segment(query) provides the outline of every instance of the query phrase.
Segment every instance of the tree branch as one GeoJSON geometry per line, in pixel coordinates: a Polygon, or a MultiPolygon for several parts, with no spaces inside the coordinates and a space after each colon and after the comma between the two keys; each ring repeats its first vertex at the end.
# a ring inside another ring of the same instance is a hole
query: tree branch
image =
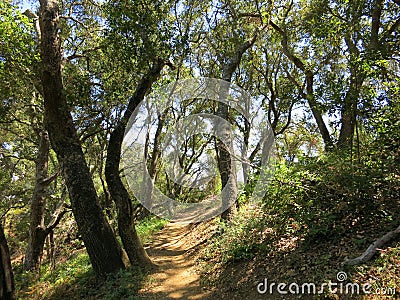
{"type": "Polygon", "coordinates": [[[60,222],[62,218],[71,208],[71,207],[66,204],[65,199],[67,195],[67,191],[65,187],[62,193],[61,198],[56,209],[52,215],[52,218],[49,224],[46,226],[45,231],[46,235],[50,233],[60,222]]]}
{"type": "Polygon", "coordinates": [[[40,184],[47,186],[56,179],[59,174],[59,171],[56,172],[52,175],[42,180],[40,184]]]}
{"type": "Polygon", "coordinates": [[[74,17],[70,15],[66,15],[68,16],[59,16],[60,19],[70,20],[80,25],[86,30],[88,30],[87,26],[82,22],[74,17]]]}

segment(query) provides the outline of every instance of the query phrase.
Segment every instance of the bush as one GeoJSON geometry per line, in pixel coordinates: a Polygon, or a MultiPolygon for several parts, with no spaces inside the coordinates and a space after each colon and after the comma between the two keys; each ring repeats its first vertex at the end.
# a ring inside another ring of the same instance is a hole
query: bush
{"type": "MultiPolygon", "coordinates": [[[[291,164],[282,163],[277,165],[274,176],[270,180],[261,206],[250,210],[244,205],[239,213],[229,222],[221,224],[223,234],[215,236],[203,254],[205,260],[219,255],[222,262],[226,262],[251,258],[261,252],[271,249],[281,238],[285,239],[294,238],[305,248],[311,247],[318,243],[337,241],[345,236],[352,238],[358,233],[368,231],[382,231],[384,227],[391,229],[398,226],[398,205],[400,178],[392,174],[383,173],[381,169],[374,168],[369,161],[362,163],[351,162],[348,157],[341,156],[336,153],[319,159],[308,161],[307,163],[291,164]]],[[[362,247],[366,240],[358,241],[362,247]]]]}

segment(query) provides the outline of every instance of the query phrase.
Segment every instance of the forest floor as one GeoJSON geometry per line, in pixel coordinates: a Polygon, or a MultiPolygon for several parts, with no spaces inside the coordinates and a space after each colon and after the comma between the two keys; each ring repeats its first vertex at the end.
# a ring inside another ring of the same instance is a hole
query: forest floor
{"type": "MultiPolygon", "coordinates": [[[[142,272],[135,267],[129,268],[109,277],[106,281],[96,279],[92,270],[89,258],[84,248],[75,251],[62,261],[58,262],[54,270],[43,264],[41,277],[31,277],[35,275],[22,272],[21,263],[13,261],[17,267],[16,280],[19,299],[34,300],[86,299],[90,300],[139,299],[159,300],[166,299],[223,299],[234,300],[249,299],[262,300],[297,299],[340,300],[357,299],[370,300],[399,299],[400,284],[400,244],[397,240],[380,250],[377,258],[365,265],[344,270],[339,264],[347,257],[355,257],[361,253],[369,243],[382,235],[388,228],[369,228],[368,241],[356,247],[352,240],[353,232],[336,239],[331,238],[316,240],[311,247],[304,247],[294,233],[284,238],[278,235],[270,241],[271,247],[257,252],[250,247],[234,253],[237,259],[223,260],[228,250],[237,249],[238,240],[246,246],[250,242],[246,236],[235,233],[234,239],[226,228],[222,235],[220,220],[216,219],[211,221],[188,225],[156,222],[158,229],[152,232],[150,236],[143,240],[147,252],[157,267],[148,272],[142,272]],[[318,285],[329,280],[335,281],[339,271],[346,271],[349,275],[349,282],[370,283],[380,287],[396,287],[396,294],[386,296],[381,294],[356,297],[326,293],[320,295],[302,294],[277,294],[276,289],[271,293],[258,294],[257,287],[268,278],[268,283],[291,283],[314,282],[318,285]]],[[[252,232],[251,238],[256,238],[257,232],[252,232]]]]}
{"type": "MultiPolygon", "coordinates": [[[[157,235],[150,244],[146,245],[146,249],[156,266],[146,283],[139,292],[138,296],[143,299],[233,299],[293,299],[288,295],[284,298],[277,295],[262,295],[258,294],[253,286],[246,285],[233,291],[229,286],[227,289],[220,289],[201,283],[202,279],[199,273],[199,266],[198,257],[199,253],[210,237],[217,232],[218,226],[208,222],[202,224],[188,225],[173,223],[167,224],[157,235]]],[[[232,277],[228,280],[239,281],[242,279],[241,269],[236,266],[229,272],[232,277]]],[[[251,275],[257,278],[257,271],[251,275]]]]}
{"type": "MultiPolygon", "coordinates": [[[[269,300],[290,299],[382,299],[395,299],[398,295],[387,296],[381,295],[362,296],[340,295],[299,295],[289,294],[283,295],[277,294],[275,290],[274,294],[259,294],[256,287],[265,276],[278,280],[282,278],[283,274],[287,274],[292,280],[300,282],[319,269],[329,269],[329,263],[320,261],[326,251],[334,253],[337,247],[330,249],[329,246],[317,247],[301,253],[291,252],[294,261],[285,256],[285,258],[266,255],[264,259],[257,257],[253,260],[245,260],[221,266],[214,259],[204,262],[202,256],[209,242],[219,231],[217,222],[210,221],[198,224],[185,225],[173,223],[168,224],[154,236],[153,240],[145,246],[147,251],[157,266],[148,276],[137,294],[138,299],[204,299],[208,300],[215,299],[265,299],[269,300]],[[204,273],[204,263],[208,264],[212,271],[213,276],[219,273],[219,279],[213,283],[209,274],[204,273]],[[307,261],[309,261],[308,268],[303,268],[307,261]]],[[[369,273],[377,275],[376,269],[372,268],[369,273]]],[[[399,271],[391,271],[392,275],[399,271]]],[[[327,274],[332,273],[322,270],[327,274]]],[[[333,242],[330,247],[334,247],[333,242]]]]}

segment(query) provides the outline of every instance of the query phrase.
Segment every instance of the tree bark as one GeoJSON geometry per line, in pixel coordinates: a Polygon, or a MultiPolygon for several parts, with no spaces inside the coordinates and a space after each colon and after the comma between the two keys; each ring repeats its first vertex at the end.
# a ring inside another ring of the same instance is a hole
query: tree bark
{"type": "MultiPolygon", "coordinates": [[[[222,203],[223,207],[229,207],[224,211],[222,212],[221,217],[223,220],[227,220],[238,206],[237,199],[238,194],[237,179],[235,164],[233,164],[229,150],[233,150],[233,138],[230,133],[228,128],[223,125],[217,125],[217,130],[220,136],[224,136],[226,144],[219,139],[216,146],[218,163],[218,167],[220,174],[221,182],[224,193],[222,193],[222,203]]],[[[243,55],[256,41],[258,34],[255,34],[252,39],[244,43],[237,48],[234,56],[224,66],[222,72],[222,79],[228,82],[230,82],[235,71],[240,64],[243,55]]],[[[217,108],[216,115],[229,123],[229,109],[226,103],[219,101],[217,108]]],[[[229,86],[226,91],[220,91],[220,100],[226,99],[229,91],[229,86]]]]}
{"type": "Polygon", "coordinates": [[[41,39],[40,48],[42,73],[41,78],[43,89],[46,127],[49,133],[50,141],[60,163],[69,193],[72,210],[76,220],[80,234],[81,234],[94,270],[97,276],[103,276],[117,271],[125,267],[122,258],[122,251],[107,221],[99,204],[96,192],[70,112],[68,108],[63,88],[61,72],[61,59],[60,40],[58,35],[59,15],[58,1],[54,0],[40,0],[40,19],[41,39]]]}
{"type": "Polygon", "coordinates": [[[12,300],[16,299],[15,296],[15,291],[14,278],[11,263],[10,255],[8,246],[6,238],[4,232],[4,230],[0,222],[0,283],[1,281],[0,288],[0,299],[7,300],[12,300]]]}
{"type": "Polygon", "coordinates": [[[118,216],[118,227],[120,236],[126,252],[131,263],[144,268],[153,264],[140,242],[134,224],[132,204],[130,196],[123,183],[120,177],[119,167],[121,158],[121,149],[125,131],[128,121],[135,109],[144,98],[154,81],[157,79],[165,64],[163,60],[159,59],[142,79],[138,85],[133,96],[131,97],[124,115],[110,135],[107,152],[105,171],[106,181],[112,198],[117,206],[118,216]]]}
{"type": "Polygon", "coordinates": [[[347,45],[350,53],[350,81],[349,88],[345,96],[343,105],[341,111],[341,127],[337,144],[338,149],[351,149],[353,141],[354,134],[356,121],[358,100],[360,95],[361,87],[365,79],[365,74],[361,68],[358,60],[360,53],[357,47],[352,40],[350,36],[346,36],[345,39],[347,45]]]}
{"type": "Polygon", "coordinates": [[[354,136],[355,128],[357,113],[357,108],[358,100],[360,93],[360,88],[364,80],[362,75],[351,78],[349,89],[345,96],[344,102],[341,111],[341,126],[337,146],[340,149],[350,149],[352,146],[354,136]]]}
{"type": "Polygon", "coordinates": [[[38,155],[35,162],[36,166],[36,179],[34,191],[32,197],[30,211],[30,220],[29,239],[24,262],[24,270],[34,270],[39,268],[39,261],[43,254],[43,250],[46,238],[49,232],[50,232],[45,225],[44,221],[46,202],[46,194],[49,184],[56,178],[57,174],[56,174],[48,178],[48,162],[50,145],[49,138],[47,131],[42,131],[40,134],[38,151],[38,155]]]}
{"type": "MultiPolygon", "coordinates": [[[[220,174],[222,189],[225,191],[221,194],[222,198],[222,204],[224,208],[228,208],[222,212],[221,217],[223,220],[227,220],[231,215],[233,211],[237,208],[237,198],[238,194],[237,179],[235,164],[236,163],[232,163],[231,155],[229,150],[233,151],[233,138],[228,128],[225,128],[225,124],[218,124],[217,132],[218,130],[220,136],[224,136],[225,141],[227,144],[223,143],[220,139],[217,143],[218,159],[218,167],[220,174]]],[[[228,106],[224,103],[218,102],[218,108],[216,114],[217,116],[222,118],[228,120],[229,115],[228,106]]]]}
{"type": "MultiPolygon", "coordinates": [[[[157,173],[157,165],[161,155],[160,142],[161,144],[161,134],[164,126],[165,118],[167,114],[168,110],[165,110],[162,114],[158,116],[158,123],[156,131],[154,137],[154,142],[152,154],[149,162],[148,163],[148,171],[144,171],[149,173],[149,180],[143,184],[142,189],[141,195],[147,198],[146,200],[146,207],[143,207],[144,212],[142,217],[145,217],[150,214],[151,209],[153,206],[153,198],[154,184],[157,173]]],[[[147,160],[149,149],[149,141],[150,137],[148,132],[147,137],[145,153],[145,157],[147,160]]]]}

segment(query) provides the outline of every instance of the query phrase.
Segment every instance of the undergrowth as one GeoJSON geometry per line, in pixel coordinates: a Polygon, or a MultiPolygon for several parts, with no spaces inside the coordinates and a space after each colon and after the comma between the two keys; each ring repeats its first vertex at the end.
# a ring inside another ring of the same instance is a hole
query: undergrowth
{"type": "Polygon", "coordinates": [[[151,242],[153,238],[155,233],[162,229],[168,222],[167,220],[161,218],[155,217],[150,217],[152,218],[147,218],[141,221],[136,225],[136,229],[139,236],[143,244],[149,243],[151,242]]]}
{"type": "MultiPolygon", "coordinates": [[[[72,253],[62,253],[55,267],[51,268],[47,262],[42,264],[38,273],[26,272],[22,270],[22,264],[14,265],[17,296],[18,299],[106,299],[112,300],[117,299],[137,299],[137,291],[147,282],[147,276],[140,269],[133,267],[121,271],[102,280],[97,280],[91,266],[88,255],[84,249],[72,250],[72,253]]],[[[167,221],[156,217],[150,217],[138,223],[136,227],[140,239],[145,242],[150,242],[153,235],[164,227],[167,221]]]]}
{"type": "MultiPolygon", "coordinates": [[[[335,279],[338,272],[343,270],[341,263],[346,259],[358,256],[376,239],[399,226],[400,196],[400,176],[395,172],[388,174],[385,168],[380,169],[372,162],[350,162],[333,155],[317,160],[295,165],[281,164],[277,166],[275,174],[268,186],[263,202],[257,207],[242,206],[241,210],[229,221],[221,224],[222,234],[216,234],[202,251],[199,258],[202,263],[202,283],[208,285],[223,286],[227,284],[224,279],[230,267],[241,263],[249,267],[247,273],[251,273],[258,268],[259,276],[268,276],[284,282],[294,280],[306,280],[320,283],[335,279]]],[[[345,270],[352,275],[352,279],[365,281],[367,274],[375,274],[375,284],[388,287],[395,286],[400,293],[399,284],[400,280],[398,255],[400,250],[399,243],[386,251],[392,254],[391,259],[385,251],[373,264],[345,270]]],[[[253,282],[256,275],[247,278],[253,282]]],[[[245,268],[240,274],[246,273],[245,268]]]]}

